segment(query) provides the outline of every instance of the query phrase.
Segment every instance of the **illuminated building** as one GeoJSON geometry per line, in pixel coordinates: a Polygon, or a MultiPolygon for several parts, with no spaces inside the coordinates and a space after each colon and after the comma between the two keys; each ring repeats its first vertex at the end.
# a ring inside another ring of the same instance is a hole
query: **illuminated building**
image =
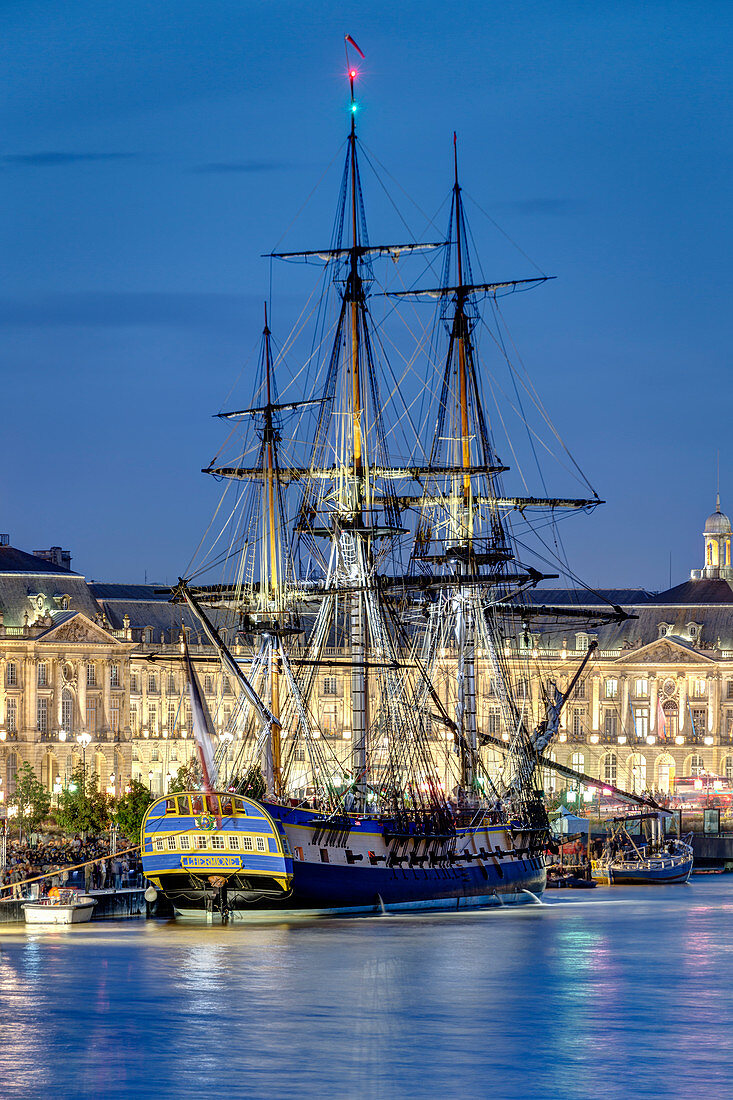
{"type": "MultiPolygon", "coordinates": [[[[91,583],[70,568],[70,555],[58,547],[30,554],[11,547],[7,536],[0,537],[0,789],[4,797],[13,790],[18,767],[27,759],[51,791],[60,789],[82,756],[79,734],[90,734],[86,758],[103,786],[120,794],[133,776],[162,794],[169,776],[190,759],[193,748],[180,652],[181,621],[185,622],[216,729],[225,731],[234,710],[232,687],[194,623],[154,585],[91,583]]],[[[636,617],[624,623],[561,633],[528,631],[507,643],[507,656],[529,647],[538,678],[527,685],[527,719],[539,720],[542,704],[537,692],[540,675],[553,674],[561,688],[566,685],[592,640],[599,648],[565,709],[559,738],[548,751],[560,763],[626,789],[671,789],[674,778],[704,771],[733,779],[733,571],[730,558],[731,523],[718,506],[704,527],[704,565],[685,582],[662,593],[612,589],[593,594],[566,590],[538,590],[537,598],[554,605],[566,603],[591,609],[617,603],[636,617]]],[[[350,752],[350,689],[336,660],[319,675],[318,700],[320,731],[338,754],[350,752]]],[[[479,730],[502,739],[501,719],[479,653],[479,730]]],[[[453,679],[451,651],[444,652],[445,692],[453,679]]],[[[546,788],[560,790],[568,782],[548,771],[545,776],[546,788]]],[[[241,637],[227,639],[240,657],[249,653],[241,637]]],[[[445,731],[435,723],[434,741],[446,741],[445,731]]]]}

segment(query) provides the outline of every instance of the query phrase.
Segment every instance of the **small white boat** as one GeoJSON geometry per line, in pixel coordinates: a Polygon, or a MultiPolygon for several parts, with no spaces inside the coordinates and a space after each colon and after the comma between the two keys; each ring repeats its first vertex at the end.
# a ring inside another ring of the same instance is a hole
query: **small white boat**
{"type": "Polygon", "coordinates": [[[96,899],[71,889],[51,890],[48,897],[24,903],[23,907],[26,923],[40,925],[64,925],[89,922],[97,902],[96,899]]]}

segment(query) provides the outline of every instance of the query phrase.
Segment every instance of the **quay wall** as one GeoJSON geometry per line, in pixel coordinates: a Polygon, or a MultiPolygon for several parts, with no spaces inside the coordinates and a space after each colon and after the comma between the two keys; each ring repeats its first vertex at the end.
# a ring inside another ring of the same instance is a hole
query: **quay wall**
{"type": "Polygon", "coordinates": [[[724,865],[726,870],[733,870],[733,834],[726,834],[710,835],[694,833],[691,840],[694,856],[694,863],[696,867],[716,866],[724,865]]]}
{"type": "MultiPolygon", "coordinates": [[[[91,921],[135,919],[147,916],[147,908],[144,895],[144,888],[136,888],[122,888],[118,890],[89,891],[89,895],[97,900],[91,921]]],[[[26,899],[0,899],[0,924],[24,922],[23,904],[26,899]]]]}

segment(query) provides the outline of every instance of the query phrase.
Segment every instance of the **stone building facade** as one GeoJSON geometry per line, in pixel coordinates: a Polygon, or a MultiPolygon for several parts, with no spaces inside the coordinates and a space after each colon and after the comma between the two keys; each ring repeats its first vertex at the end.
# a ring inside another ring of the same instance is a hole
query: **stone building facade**
{"type": "MultiPolygon", "coordinates": [[[[226,730],[236,702],[231,683],[193,622],[152,585],[90,583],[71,569],[70,555],[58,547],[30,554],[11,547],[7,536],[0,536],[0,796],[12,793],[18,768],[28,760],[50,790],[58,792],[80,760],[93,768],[106,789],[119,795],[133,776],[163,794],[169,777],[192,756],[191,726],[180,653],[182,624],[186,626],[216,729],[226,730]]],[[[587,607],[590,619],[608,600],[636,616],[626,622],[556,635],[525,633],[508,644],[507,659],[530,669],[526,706],[535,721],[540,715],[539,679],[553,678],[564,687],[593,639],[598,648],[564,712],[560,736],[548,752],[559,762],[626,789],[671,789],[675,778],[705,772],[733,779],[733,572],[730,559],[731,524],[718,505],[704,526],[703,568],[692,571],[689,580],[663,593],[612,589],[597,593],[542,590],[541,603],[587,607]]],[[[318,678],[317,708],[322,736],[329,739],[336,755],[346,759],[350,751],[350,690],[338,662],[318,678]]],[[[479,730],[501,738],[503,731],[489,680],[479,661],[479,730]]],[[[447,704],[455,658],[446,651],[438,687],[447,704]]],[[[547,788],[562,788],[566,782],[548,771],[547,788]]],[[[240,657],[248,654],[240,639],[230,639],[240,657]]],[[[436,743],[445,735],[436,728],[436,743]]]]}

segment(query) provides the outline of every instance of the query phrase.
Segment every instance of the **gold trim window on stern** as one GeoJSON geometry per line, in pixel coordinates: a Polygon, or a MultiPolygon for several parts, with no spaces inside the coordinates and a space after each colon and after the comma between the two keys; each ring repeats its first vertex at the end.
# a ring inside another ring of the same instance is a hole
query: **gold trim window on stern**
{"type": "Polygon", "coordinates": [[[182,835],[179,839],[180,845],[181,850],[185,851],[190,850],[191,846],[190,838],[186,835],[182,835]]]}
{"type": "Polygon", "coordinates": [[[225,840],[224,836],[220,835],[214,835],[210,837],[210,845],[212,849],[216,849],[220,850],[225,848],[225,840]]]}
{"type": "Polygon", "coordinates": [[[230,834],[228,838],[229,846],[230,850],[240,850],[240,838],[238,835],[230,834]]]}

